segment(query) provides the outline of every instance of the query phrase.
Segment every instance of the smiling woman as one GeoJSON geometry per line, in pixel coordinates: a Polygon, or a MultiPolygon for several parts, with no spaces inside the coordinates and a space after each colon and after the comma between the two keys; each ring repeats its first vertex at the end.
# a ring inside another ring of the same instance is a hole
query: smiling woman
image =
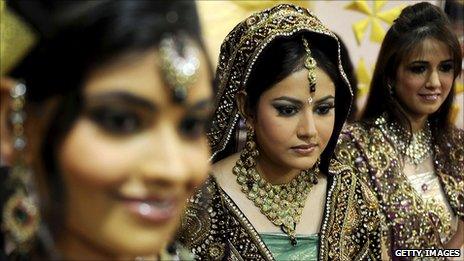
{"type": "Polygon", "coordinates": [[[412,249],[464,249],[464,130],[457,129],[450,123],[449,118],[454,95],[454,82],[461,71],[462,55],[458,41],[445,14],[437,7],[428,3],[418,3],[404,9],[387,33],[382,45],[377,62],[366,107],[361,122],[347,127],[341,136],[333,165],[336,173],[343,174],[355,173],[368,184],[378,201],[380,208],[378,212],[381,222],[383,249],[383,259],[396,259],[397,250],[412,249]]]}
{"type": "Polygon", "coordinates": [[[1,97],[2,101],[2,157],[11,167],[10,179],[7,184],[11,194],[4,205],[2,219],[2,234],[5,238],[8,258],[95,260],[111,260],[143,258],[184,260],[191,257],[172,238],[178,226],[185,201],[206,177],[210,167],[208,161],[210,151],[205,133],[206,124],[210,118],[212,101],[211,72],[201,40],[194,3],[179,1],[164,3],[149,1],[11,1],[4,8],[2,0],[2,61],[14,52],[3,52],[3,45],[18,47],[22,35],[14,37],[19,25],[28,29],[34,40],[19,58],[10,61],[7,71],[2,63],[1,97]],[[8,34],[3,34],[4,27],[10,30],[8,34]],[[10,19],[4,24],[4,15],[10,19]]]}
{"type": "Polygon", "coordinates": [[[328,165],[340,131],[348,114],[352,96],[350,87],[342,69],[338,39],[308,10],[293,5],[283,4],[257,13],[238,24],[225,39],[221,49],[219,64],[216,75],[219,85],[219,90],[211,127],[208,131],[208,137],[213,150],[213,173],[204,186],[191,200],[182,223],[180,238],[200,259],[209,260],[336,260],[340,259],[359,260],[366,256],[380,258],[377,228],[378,220],[372,218],[369,193],[365,194],[365,188],[355,175],[333,176],[329,173],[328,165]],[[237,140],[240,120],[245,120],[247,128],[245,149],[237,150],[237,140]]]}

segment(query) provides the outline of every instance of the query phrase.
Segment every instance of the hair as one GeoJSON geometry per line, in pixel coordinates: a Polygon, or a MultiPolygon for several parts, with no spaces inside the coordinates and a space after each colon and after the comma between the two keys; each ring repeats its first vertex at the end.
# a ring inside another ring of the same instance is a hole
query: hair
{"type": "MultiPolygon", "coordinates": [[[[461,70],[461,64],[462,56],[458,40],[451,28],[451,24],[443,11],[437,7],[429,3],[420,3],[406,7],[401,13],[387,33],[381,47],[370,86],[370,90],[367,101],[361,120],[369,122],[386,112],[403,126],[407,129],[411,130],[411,125],[403,109],[395,96],[391,94],[388,85],[393,83],[396,77],[396,70],[404,59],[427,39],[435,39],[444,43],[449,49],[451,53],[454,67],[454,79],[458,76],[461,70]]],[[[429,116],[429,120],[432,125],[432,131],[438,135],[438,128],[450,128],[449,116],[454,97],[454,81],[451,90],[448,96],[438,110],[429,116]]]]}
{"type": "MultiPolygon", "coordinates": [[[[329,50],[337,50],[332,45],[327,46],[326,38],[313,34],[297,34],[290,37],[282,37],[275,40],[268,45],[262,52],[254,65],[244,89],[247,93],[245,103],[245,113],[250,116],[255,116],[258,103],[263,93],[279,82],[293,73],[305,68],[304,63],[307,55],[303,45],[302,36],[308,40],[313,58],[316,60],[318,67],[324,71],[334,83],[336,92],[336,101],[340,91],[345,88],[340,88],[344,83],[338,70],[336,65],[333,61],[333,57],[326,56],[329,50]],[[324,41],[326,47],[324,48],[324,41]]],[[[220,152],[215,160],[217,161],[235,152],[236,150],[237,137],[232,136],[230,141],[224,150],[220,152]]],[[[325,150],[321,156],[321,169],[326,169],[329,159],[332,153],[330,148],[325,150]]],[[[336,122],[343,120],[338,118],[336,112],[336,122]]],[[[335,138],[332,135],[331,140],[335,138]]]]}
{"type": "Polygon", "coordinates": [[[41,206],[45,221],[53,225],[52,232],[58,232],[62,223],[65,193],[57,163],[58,148],[82,110],[82,88],[86,77],[91,70],[112,62],[126,55],[143,52],[156,47],[166,33],[181,37],[189,37],[205,52],[204,45],[202,41],[198,17],[194,3],[183,1],[55,1],[48,0],[32,1],[16,1],[7,2],[15,12],[37,31],[40,37],[39,42],[19,65],[14,68],[9,75],[14,78],[22,80],[28,86],[27,99],[29,106],[40,106],[53,97],[59,97],[59,102],[44,131],[44,136],[41,140],[39,158],[44,167],[45,175],[40,183],[45,185],[46,195],[41,195],[41,206]]]}

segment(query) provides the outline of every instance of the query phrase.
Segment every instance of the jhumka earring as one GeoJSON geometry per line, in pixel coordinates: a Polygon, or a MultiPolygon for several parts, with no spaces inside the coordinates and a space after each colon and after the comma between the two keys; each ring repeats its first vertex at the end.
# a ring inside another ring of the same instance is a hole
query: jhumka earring
{"type": "Polygon", "coordinates": [[[39,227],[39,211],[31,195],[31,173],[25,159],[24,150],[26,146],[26,140],[24,136],[24,123],[26,115],[24,110],[26,87],[23,83],[19,83],[12,89],[10,93],[12,100],[11,112],[10,119],[12,127],[13,145],[16,157],[11,169],[10,175],[7,181],[7,186],[15,188],[13,195],[7,200],[3,209],[3,221],[2,228],[6,233],[8,239],[15,244],[16,250],[20,253],[24,253],[28,251],[39,227]]]}
{"type": "Polygon", "coordinates": [[[304,65],[305,67],[308,71],[308,78],[309,82],[310,96],[308,99],[308,103],[311,105],[313,101],[312,94],[313,96],[316,90],[316,71],[317,63],[315,59],[312,56],[311,50],[310,50],[308,41],[306,39],[302,38],[302,39],[306,54],[306,57],[304,65]]]}
{"type": "Polygon", "coordinates": [[[163,76],[166,83],[173,91],[173,98],[175,102],[180,103],[184,102],[188,94],[188,90],[195,81],[197,80],[200,62],[198,56],[198,49],[192,44],[185,39],[181,38],[177,39],[172,36],[166,36],[160,43],[159,52],[163,76]]]}

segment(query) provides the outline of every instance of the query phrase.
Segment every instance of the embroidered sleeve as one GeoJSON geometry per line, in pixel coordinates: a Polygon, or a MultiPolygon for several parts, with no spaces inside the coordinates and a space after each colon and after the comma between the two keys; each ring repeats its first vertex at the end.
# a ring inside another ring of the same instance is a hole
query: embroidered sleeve
{"type": "Polygon", "coordinates": [[[361,153],[358,149],[353,136],[348,132],[344,132],[338,142],[334,157],[331,162],[330,170],[331,174],[338,176],[341,182],[340,186],[340,195],[333,199],[337,201],[335,212],[335,218],[345,216],[344,220],[336,220],[333,222],[334,230],[340,231],[339,240],[333,240],[333,244],[337,245],[344,260],[381,260],[381,240],[379,210],[379,203],[368,182],[367,177],[367,164],[361,153]]]}
{"type": "Polygon", "coordinates": [[[435,151],[436,155],[436,169],[442,180],[446,189],[445,190],[450,200],[450,204],[461,220],[464,220],[464,131],[456,128],[451,130],[446,139],[441,146],[437,146],[435,151]]]}

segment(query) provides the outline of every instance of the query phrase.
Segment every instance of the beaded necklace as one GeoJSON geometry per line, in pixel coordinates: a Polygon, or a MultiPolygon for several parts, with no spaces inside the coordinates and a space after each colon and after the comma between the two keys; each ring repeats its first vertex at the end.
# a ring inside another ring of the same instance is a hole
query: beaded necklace
{"type": "MultiPolygon", "coordinates": [[[[240,185],[242,190],[246,195],[263,214],[275,225],[280,227],[282,231],[290,237],[292,245],[296,245],[296,226],[300,220],[306,199],[314,184],[318,182],[316,172],[309,170],[304,170],[290,182],[285,184],[274,185],[265,180],[256,169],[256,163],[253,157],[248,156],[250,151],[246,149],[241,152],[241,157],[236,163],[232,171],[236,175],[238,184],[240,185]]],[[[254,155],[257,156],[255,151],[254,155]]]]}
{"type": "Polygon", "coordinates": [[[413,133],[410,142],[409,141],[410,136],[408,131],[404,129],[401,125],[394,121],[387,122],[384,116],[377,118],[376,122],[380,127],[384,133],[386,133],[393,142],[404,158],[406,162],[414,164],[416,166],[420,164],[430,157],[432,152],[432,137],[430,125],[428,121],[426,121],[425,128],[416,133],[413,133]]]}

